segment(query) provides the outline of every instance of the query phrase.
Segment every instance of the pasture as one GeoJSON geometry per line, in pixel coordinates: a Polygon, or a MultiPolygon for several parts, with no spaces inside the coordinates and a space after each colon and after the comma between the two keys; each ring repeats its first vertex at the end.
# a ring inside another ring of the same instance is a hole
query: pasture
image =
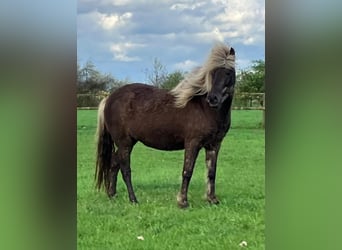
{"type": "Polygon", "coordinates": [[[206,170],[203,149],[199,154],[189,188],[188,196],[190,207],[186,209],[181,209],[177,207],[176,197],[181,184],[181,176],[183,164],[183,151],[174,151],[170,152],[154,150],[138,143],[133,150],[131,163],[132,171],[132,181],[139,204],[134,206],[129,202],[126,188],[120,174],[118,180],[118,195],[110,201],[105,193],[96,191],[94,179],[95,167],[95,150],[96,110],[78,110],[77,115],[77,241],[78,249],[144,249],[148,250],[175,249],[193,250],[202,249],[243,249],[239,244],[242,240],[248,243],[247,249],[265,249],[265,223],[264,219],[265,205],[265,131],[260,126],[263,111],[253,110],[241,110],[233,111],[232,118],[232,127],[222,144],[218,160],[216,180],[216,194],[220,201],[220,205],[209,205],[204,198],[206,188],[205,177],[206,170]]]}

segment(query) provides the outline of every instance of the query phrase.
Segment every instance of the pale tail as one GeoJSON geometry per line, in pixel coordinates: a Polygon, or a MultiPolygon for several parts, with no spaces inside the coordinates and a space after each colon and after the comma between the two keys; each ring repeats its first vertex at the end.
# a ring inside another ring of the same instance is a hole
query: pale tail
{"type": "Polygon", "coordinates": [[[104,110],[107,98],[104,98],[100,103],[98,109],[98,121],[96,135],[97,145],[96,168],[95,174],[96,186],[99,190],[104,185],[107,190],[110,182],[109,177],[109,173],[110,169],[112,152],[114,148],[113,142],[111,136],[107,130],[105,126],[104,119],[104,110]]]}

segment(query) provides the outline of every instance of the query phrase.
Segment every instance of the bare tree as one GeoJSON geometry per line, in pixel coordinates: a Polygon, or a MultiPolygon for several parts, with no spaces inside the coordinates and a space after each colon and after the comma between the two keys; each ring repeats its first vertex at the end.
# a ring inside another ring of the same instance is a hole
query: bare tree
{"type": "Polygon", "coordinates": [[[154,58],[153,62],[153,66],[152,70],[146,69],[146,73],[148,82],[154,86],[159,87],[161,87],[164,82],[166,81],[168,73],[167,75],[167,72],[166,67],[162,64],[158,58],[154,58]]]}

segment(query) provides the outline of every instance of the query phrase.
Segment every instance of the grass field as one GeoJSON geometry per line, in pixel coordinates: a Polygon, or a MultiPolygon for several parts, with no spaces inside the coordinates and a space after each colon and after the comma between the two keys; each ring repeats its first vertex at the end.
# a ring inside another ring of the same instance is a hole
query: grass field
{"type": "Polygon", "coordinates": [[[265,166],[265,131],[259,128],[262,117],[261,111],[233,111],[232,118],[232,128],[222,144],[219,156],[216,183],[216,192],[220,201],[220,205],[210,205],[204,200],[205,188],[205,172],[204,151],[200,152],[190,185],[188,196],[190,207],[186,209],[178,209],[176,201],[176,195],[180,189],[183,158],[183,151],[166,152],[150,149],[138,143],[132,152],[132,179],[139,205],[133,205],[129,203],[126,189],[121,177],[118,180],[118,195],[114,200],[109,200],[104,192],[97,192],[94,188],[95,156],[95,148],[96,110],[79,110],[77,116],[77,219],[78,249],[136,249],[157,250],[170,249],[198,250],[219,249],[231,250],[243,248],[238,244],[243,240],[248,243],[247,249],[265,249],[264,223],[265,195],[265,166]],[[137,236],[142,236],[145,240],[139,240],[137,236]]]}

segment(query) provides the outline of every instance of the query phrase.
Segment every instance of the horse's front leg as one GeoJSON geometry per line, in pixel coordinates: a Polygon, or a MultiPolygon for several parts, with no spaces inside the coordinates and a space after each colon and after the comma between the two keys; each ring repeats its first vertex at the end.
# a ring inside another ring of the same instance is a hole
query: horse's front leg
{"type": "Polygon", "coordinates": [[[185,147],[184,165],[183,167],[182,178],[182,182],[181,189],[177,197],[178,206],[182,208],[185,208],[189,206],[187,198],[187,194],[189,185],[192,175],[196,159],[198,155],[199,149],[198,145],[190,144],[189,145],[185,147]]]}
{"type": "Polygon", "coordinates": [[[217,162],[217,158],[220,147],[220,145],[216,145],[218,146],[207,148],[205,150],[206,156],[207,176],[207,199],[209,203],[214,204],[218,204],[219,202],[220,201],[216,198],[215,189],[216,170],[217,162]]]}

